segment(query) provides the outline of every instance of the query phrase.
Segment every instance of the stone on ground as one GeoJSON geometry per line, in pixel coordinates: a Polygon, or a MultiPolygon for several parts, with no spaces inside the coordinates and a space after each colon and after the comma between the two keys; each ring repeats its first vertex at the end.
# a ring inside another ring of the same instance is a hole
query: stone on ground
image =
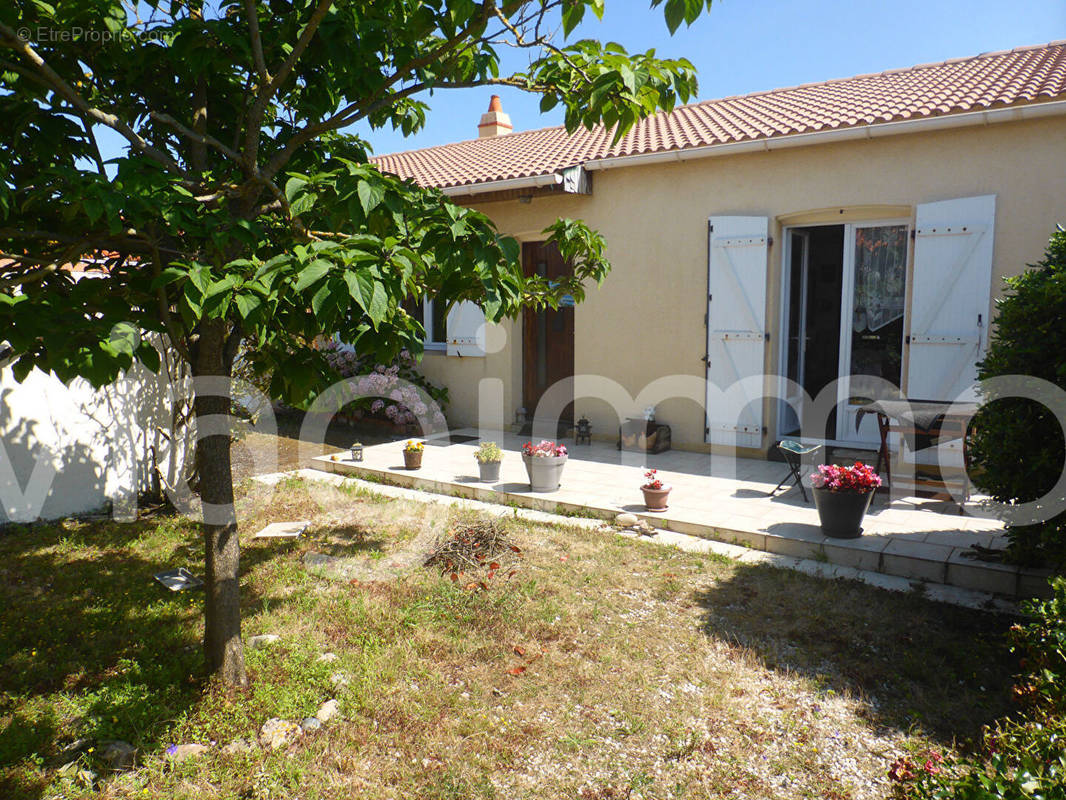
{"type": "Polygon", "coordinates": [[[337,660],[338,656],[332,652],[325,652],[318,656],[316,660],[319,662],[327,663],[331,663],[337,660]]]}
{"type": "Polygon", "coordinates": [[[615,523],[621,527],[631,527],[637,525],[639,521],[635,514],[627,513],[620,513],[615,518],[615,523]]]}
{"type": "Polygon", "coordinates": [[[252,649],[262,648],[275,643],[280,640],[280,636],[276,634],[260,634],[258,635],[254,635],[248,638],[247,643],[248,647],[252,649]]]}
{"type": "Polygon", "coordinates": [[[278,718],[270,718],[262,727],[259,738],[264,747],[268,747],[273,750],[282,749],[300,737],[302,731],[300,726],[290,721],[278,718]]]}
{"type": "Polygon", "coordinates": [[[246,739],[240,738],[226,745],[222,748],[222,752],[227,755],[241,754],[251,752],[255,747],[254,743],[246,739]]]}
{"type": "Polygon", "coordinates": [[[301,721],[300,726],[305,733],[308,733],[319,730],[322,726],[322,722],[315,717],[308,717],[301,721]]]}
{"type": "Polygon", "coordinates": [[[271,523],[255,534],[255,538],[297,538],[306,530],[309,525],[309,521],[296,521],[294,522],[283,522],[271,523]]]}
{"type": "Polygon", "coordinates": [[[194,743],[170,746],[165,753],[173,760],[178,761],[197,756],[207,751],[209,748],[205,745],[194,743]]]}
{"type": "Polygon", "coordinates": [[[325,723],[337,717],[340,713],[340,705],[337,699],[332,699],[322,704],[315,716],[319,722],[325,723]]]}

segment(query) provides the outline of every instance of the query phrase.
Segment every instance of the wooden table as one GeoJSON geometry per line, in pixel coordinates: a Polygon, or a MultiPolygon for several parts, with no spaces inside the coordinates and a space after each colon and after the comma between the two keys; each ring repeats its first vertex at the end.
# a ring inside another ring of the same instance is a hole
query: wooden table
{"type": "MultiPolygon", "coordinates": [[[[856,416],[856,429],[865,414],[876,413],[880,440],[876,469],[879,473],[884,465],[887,480],[880,489],[892,491],[891,455],[888,441],[890,434],[896,433],[916,444],[927,438],[930,443],[917,447],[911,447],[912,451],[921,450],[941,441],[961,439],[964,468],[968,470],[967,434],[970,422],[977,410],[977,404],[919,400],[881,400],[860,408],[856,416]]],[[[940,478],[921,477],[916,473],[911,485],[900,487],[913,490],[915,496],[954,500],[949,490],[953,486],[960,488],[964,503],[969,496],[969,481],[965,472],[958,480],[946,480],[942,468],[940,478]]]]}

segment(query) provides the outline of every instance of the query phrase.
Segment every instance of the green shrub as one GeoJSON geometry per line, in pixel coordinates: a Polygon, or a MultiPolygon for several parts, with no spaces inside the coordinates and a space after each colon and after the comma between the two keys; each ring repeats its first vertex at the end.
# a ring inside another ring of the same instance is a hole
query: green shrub
{"type": "Polygon", "coordinates": [[[1052,599],[1027,603],[1023,609],[1031,618],[1027,624],[1012,627],[1012,637],[1016,651],[1022,654],[1021,666],[1024,670],[1015,687],[1015,696],[1025,707],[1025,712],[1016,719],[1006,719],[985,730],[979,752],[961,760],[946,759],[934,750],[897,760],[889,771],[896,797],[919,800],[1066,800],[1066,578],[1052,578],[1052,599]]]}
{"type": "MultiPolygon", "coordinates": [[[[1019,276],[1006,279],[1007,293],[998,303],[990,345],[978,372],[980,380],[1007,375],[1037,376],[1066,389],[1066,255],[1066,233],[1060,228],[1051,238],[1044,259],[1019,276]]],[[[1066,451],[1062,429],[1050,410],[1032,401],[1012,398],[990,401],[978,413],[969,449],[973,478],[978,487],[1001,503],[1030,502],[1051,491],[1062,470],[1066,451]]],[[[1039,525],[1008,526],[1009,555],[1015,562],[1066,564],[1066,513],[1058,513],[1039,525]]]]}

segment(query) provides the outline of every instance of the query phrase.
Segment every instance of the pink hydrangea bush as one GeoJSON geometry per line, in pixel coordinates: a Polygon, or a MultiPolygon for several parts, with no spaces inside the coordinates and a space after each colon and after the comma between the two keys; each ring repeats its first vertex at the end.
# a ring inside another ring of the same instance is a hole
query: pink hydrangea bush
{"type": "Polygon", "coordinates": [[[331,341],[320,346],[330,367],[343,378],[356,378],[350,389],[356,398],[346,404],[341,411],[357,419],[366,417],[387,420],[397,425],[407,425],[422,421],[425,432],[444,430],[447,424],[443,411],[448,401],[448,389],[432,383],[416,369],[417,361],[408,350],[402,350],[393,364],[373,364],[359,357],[353,349],[331,341]],[[432,406],[424,402],[427,398],[433,402],[432,406]]]}
{"type": "Polygon", "coordinates": [[[531,442],[523,443],[522,450],[523,454],[532,457],[557,457],[567,455],[567,447],[548,440],[542,440],[540,443],[535,445],[531,442]]]}
{"type": "Polygon", "coordinates": [[[855,466],[827,465],[818,466],[818,472],[811,475],[811,483],[813,487],[838,492],[848,492],[863,493],[878,488],[881,484],[881,479],[871,466],[856,461],[855,466]]]}

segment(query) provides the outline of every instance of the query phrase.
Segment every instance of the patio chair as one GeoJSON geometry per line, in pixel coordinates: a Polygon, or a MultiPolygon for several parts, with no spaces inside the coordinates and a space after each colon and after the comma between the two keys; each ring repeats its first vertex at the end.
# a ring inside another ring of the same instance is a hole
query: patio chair
{"type": "Polygon", "coordinates": [[[778,442],[777,447],[781,453],[790,471],[772,491],[768,493],[770,497],[774,496],[778,490],[787,483],[791,477],[794,483],[800,487],[805,502],[809,502],[803,483],[801,472],[803,468],[805,458],[814,454],[821,449],[822,445],[804,445],[796,441],[786,439],[778,442]]]}

